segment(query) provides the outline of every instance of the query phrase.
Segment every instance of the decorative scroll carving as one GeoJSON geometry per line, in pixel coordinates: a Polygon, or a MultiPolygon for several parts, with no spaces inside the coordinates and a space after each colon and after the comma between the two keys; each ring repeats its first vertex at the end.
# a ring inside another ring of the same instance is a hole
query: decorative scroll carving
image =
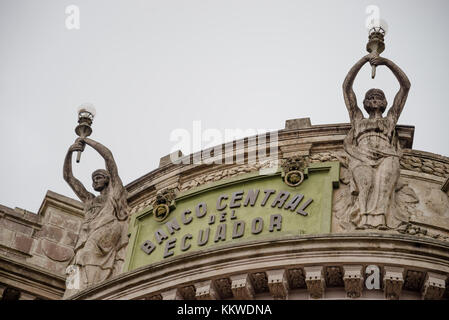
{"type": "Polygon", "coordinates": [[[251,282],[251,277],[247,274],[239,274],[241,275],[237,275],[231,276],[231,282],[232,280],[231,287],[232,291],[235,298],[241,300],[249,300],[254,299],[255,292],[253,286],[251,282]]]}
{"type": "Polygon", "coordinates": [[[441,299],[443,295],[446,288],[446,283],[445,285],[446,277],[446,276],[429,272],[426,275],[426,276],[422,291],[422,295],[423,299],[430,300],[436,300],[441,299]]]}
{"type": "Polygon", "coordinates": [[[346,293],[349,298],[357,298],[361,296],[363,289],[363,277],[362,272],[363,266],[354,266],[343,266],[344,272],[343,279],[346,293]]]}
{"type": "Polygon", "coordinates": [[[384,278],[383,276],[384,288],[385,298],[392,300],[398,300],[400,296],[404,282],[403,277],[404,269],[395,267],[385,266],[384,269],[384,278]]]}
{"type": "Polygon", "coordinates": [[[218,292],[215,285],[214,281],[210,280],[195,284],[196,290],[196,299],[199,300],[215,300],[220,299],[218,292]]]}
{"type": "Polygon", "coordinates": [[[305,273],[305,281],[311,298],[316,299],[322,298],[324,294],[325,286],[325,280],[323,274],[323,266],[318,266],[314,267],[304,267],[305,273]]]}
{"type": "Polygon", "coordinates": [[[287,277],[287,272],[283,269],[279,270],[270,270],[266,272],[268,277],[268,285],[270,292],[274,299],[287,299],[289,290],[288,282],[287,277]]]}

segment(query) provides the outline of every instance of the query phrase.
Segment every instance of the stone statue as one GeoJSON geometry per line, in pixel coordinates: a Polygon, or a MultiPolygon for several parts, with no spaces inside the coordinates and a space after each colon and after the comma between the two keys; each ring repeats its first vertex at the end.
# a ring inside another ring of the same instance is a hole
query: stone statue
{"type": "Polygon", "coordinates": [[[394,218],[390,216],[390,206],[393,194],[397,185],[400,173],[400,158],[402,154],[395,128],[399,117],[404,107],[410,87],[409,80],[403,71],[393,62],[376,54],[369,54],[360,59],[351,69],[344,80],[343,89],[345,103],[348,110],[352,127],[344,141],[344,148],[347,154],[349,171],[351,175],[350,182],[350,193],[357,198],[350,214],[350,220],[359,229],[373,228],[380,229],[388,229],[388,220],[394,218]],[[399,81],[400,89],[396,95],[392,106],[385,117],[382,116],[388,105],[383,91],[379,89],[371,89],[367,91],[363,103],[365,109],[369,116],[367,119],[357,105],[356,97],[352,87],[355,78],[362,66],[368,62],[373,66],[385,65],[390,69],[399,81]]]}
{"type": "MultiPolygon", "coordinates": [[[[65,158],[63,172],[65,180],[84,204],[84,218],[76,245],[74,249],[75,253],[69,265],[73,265],[79,269],[79,290],[103,281],[121,272],[124,259],[126,246],[128,242],[127,231],[127,222],[129,210],[127,202],[127,193],[118,174],[118,170],[111,151],[100,143],[88,138],[78,138],[69,149],[65,158]],[[86,144],[96,150],[105,160],[107,170],[101,169],[94,171],[92,175],[92,187],[96,191],[101,193],[97,196],[88,192],[81,182],[72,175],[72,153],[76,151],[83,151],[86,144]]],[[[65,297],[76,292],[69,293],[67,289],[65,297]]]]}

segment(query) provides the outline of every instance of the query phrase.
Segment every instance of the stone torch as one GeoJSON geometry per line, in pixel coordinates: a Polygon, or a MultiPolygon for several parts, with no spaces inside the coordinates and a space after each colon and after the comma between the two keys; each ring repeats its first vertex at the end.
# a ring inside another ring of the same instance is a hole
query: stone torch
{"type": "MultiPolygon", "coordinates": [[[[378,20],[377,23],[372,24],[368,27],[369,31],[369,40],[366,46],[366,50],[370,53],[373,53],[379,55],[384,51],[385,47],[384,38],[386,34],[387,30],[387,23],[383,20],[378,20]]],[[[372,79],[374,79],[376,74],[376,66],[372,65],[372,79]]]]}
{"type": "MultiPolygon", "coordinates": [[[[78,125],[75,129],[76,134],[81,138],[85,138],[91,135],[92,131],[91,125],[95,116],[96,111],[92,104],[86,103],[78,107],[78,125]]],[[[80,162],[81,152],[83,151],[78,151],[76,161],[78,163],[80,162]]]]}

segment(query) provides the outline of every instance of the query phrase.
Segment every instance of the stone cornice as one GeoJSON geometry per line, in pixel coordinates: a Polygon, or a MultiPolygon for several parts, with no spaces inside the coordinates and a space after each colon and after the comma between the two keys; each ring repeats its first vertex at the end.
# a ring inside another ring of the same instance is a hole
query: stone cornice
{"type": "Polygon", "coordinates": [[[298,236],[280,239],[276,241],[270,240],[263,240],[232,244],[167,259],[166,261],[152,264],[120,275],[98,285],[91,287],[76,295],[71,299],[136,299],[146,295],[157,294],[166,290],[190,285],[194,283],[223,277],[224,273],[230,276],[250,272],[264,272],[268,270],[287,269],[306,266],[355,264],[366,265],[371,264],[403,267],[407,270],[429,271],[445,275],[449,274],[449,243],[441,241],[404,235],[368,233],[368,234],[352,233],[354,234],[337,234],[298,236]]]}
{"type": "Polygon", "coordinates": [[[46,299],[61,299],[62,296],[65,290],[65,278],[57,274],[48,271],[48,270],[26,263],[20,262],[10,258],[0,255],[0,278],[2,283],[8,284],[21,290],[36,296],[46,299]]]}

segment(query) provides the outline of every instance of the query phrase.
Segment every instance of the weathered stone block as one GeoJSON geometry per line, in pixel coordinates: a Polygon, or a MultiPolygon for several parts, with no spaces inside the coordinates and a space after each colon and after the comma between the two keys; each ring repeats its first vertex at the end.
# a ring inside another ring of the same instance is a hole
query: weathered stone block
{"type": "Polygon", "coordinates": [[[4,246],[8,247],[11,245],[12,241],[14,238],[14,232],[10,230],[6,229],[2,229],[0,233],[0,244],[4,246]]]}
{"type": "Polygon", "coordinates": [[[77,221],[77,220],[72,218],[65,215],[63,215],[52,210],[51,211],[49,222],[52,224],[62,228],[66,230],[72,231],[78,233],[81,225],[81,221],[77,221]]]}
{"type": "Polygon", "coordinates": [[[14,248],[20,251],[25,253],[29,253],[31,248],[32,242],[33,244],[33,239],[29,236],[17,232],[15,236],[14,243],[14,248]]]}
{"type": "Polygon", "coordinates": [[[26,235],[31,236],[33,232],[33,228],[30,226],[25,225],[9,219],[1,219],[2,229],[4,228],[8,229],[12,231],[17,231],[21,233],[26,235]]]}
{"type": "Polygon", "coordinates": [[[39,236],[45,238],[58,242],[60,242],[63,236],[63,231],[61,228],[55,227],[48,225],[44,225],[39,233],[39,236]]]}

